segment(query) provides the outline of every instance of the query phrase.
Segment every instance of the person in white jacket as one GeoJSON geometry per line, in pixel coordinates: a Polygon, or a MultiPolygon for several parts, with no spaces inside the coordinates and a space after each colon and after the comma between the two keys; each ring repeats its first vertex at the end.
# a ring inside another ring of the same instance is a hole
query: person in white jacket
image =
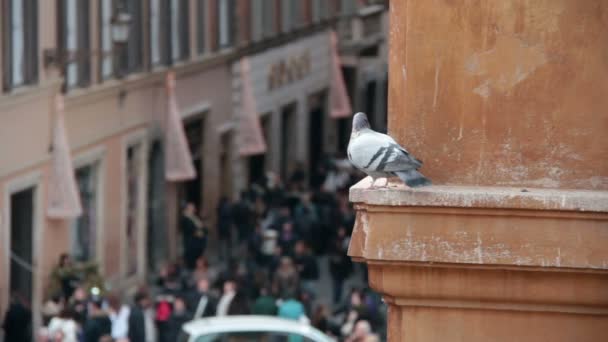
{"type": "Polygon", "coordinates": [[[108,296],[107,301],[108,307],[109,317],[112,323],[111,335],[114,340],[123,340],[128,338],[128,334],[130,309],[129,306],[123,304],[120,299],[117,295],[112,294],[108,296]]]}
{"type": "Polygon", "coordinates": [[[59,314],[58,316],[52,318],[49,323],[48,330],[48,336],[53,340],[61,335],[61,342],[78,342],[78,333],[79,329],[78,325],[75,320],[75,314],[72,310],[68,308],[64,308],[59,314]]]}

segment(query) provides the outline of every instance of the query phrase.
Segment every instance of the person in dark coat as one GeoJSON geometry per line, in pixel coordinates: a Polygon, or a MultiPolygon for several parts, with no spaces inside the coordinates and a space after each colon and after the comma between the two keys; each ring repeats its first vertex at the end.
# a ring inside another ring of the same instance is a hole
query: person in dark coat
{"type": "Polygon", "coordinates": [[[208,229],[200,218],[196,215],[196,206],[192,203],[187,203],[183,211],[180,226],[182,233],[182,239],[184,256],[184,260],[187,268],[190,270],[194,269],[197,259],[204,254],[206,246],[208,233],[208,229]]]}
{"type": "Polygon", "coordinates": [[[31,332],[32,322],[32,313],[24,304],[17,294],[13,294],[11,298],[11,303],[5,315],[3,325],[5,341],[14,341],[18,342],[22,341],[26,342],[32,340],[31,332]]]}
{"type": "Polygon", "coordinates": [[[254,302],[252,310],[252,314],[257,315],[261,315],[276,316],[278,312],[278,308],[276,304],[276,299],[272,296],[268,287],[264,286],[260,289],[260,295],[254,302]]]}
{"type": "Polygon", "coordinates": [[[346,234],[346,229],[340,226],[337,236],[333,241],[330,247],[329,260],[329,265],[333,283],[333,297],[334,303],[339,302],[342,296],[344,280],[350,275],[352,268],[352,261],[347,255],[349,240],[346,234]]]}
{"type": "Polygon", "coordinates": [[[232,206],[232,216],[234,224],[236,227],[238,232],[239,240],[242,243],[247,241],[253,229],[252,221],[253,213],[247,200],[247,194],[242,191],[239,201],[232,206]]]}
{"type": "Polygon", "coordinates": [[[202,278],[197,281],[196,290],[190,294],[188,303],[187,308],[192,315],[192,319],[197,319],[205,317],[210,317],[215,316],[217,303],[217,298],[210,294],[210,286],[208,278],[202,278]]]}
{"type": "Polygon", "coordinates": [[[304,241],[301,240],[296,242],[293,260],[300,277],[302,287],[304,291],[311,295],[314,295],[316,286],[315,282],[319,279],[319,269],[317,261],[310,251],[307,245],[304,241]]]}
{"type": "Polygon", "coordinates": [[[131,307],[128,324],[129,326],[128,332],[129,342],[147,342],[155,338],[146,335],[150,332],[146,328],[146,320],[147,320],[145,311],[150,307],[151,301],[147,292],[141,289],[135,296],[135,305],[131,307]]]}
{"type": "Polygon", "coordinates": [[[98,342],[103,337],[111,337],[112,323],[107,313],[102,310],[102,302],[100,299],[90,300],[88,307],[88,316],[83,328],[83,342],[98,342]]]}
{"type": "Polygon", "coordinates": [[[229,258],[229,254],[232,247],[232,227],[233,223],[232,214],[232,205],[229,199],[225,196],[220,199],[217,210],[217,228],[220,245],[220,256],[225,259],[229,258]]]}
{"type": "Polygon", "coordinates": [[[239,315],[246,315],[250,313],[249,304],[247,298],[242,291],[238,291],[236,281],[233,279],[228,279],[224,281],[223,288],[223,292],[218,302],[216,313],[216,316],[239,315]]]}
{"type": "Polygon", "coordinates": [[[165,340],[160,342],[173,342],[178,341],[178,337],[181,331],[183,324],[191,320],[192,317],[190,312],[188,310],[184,298],[179,296],[174,299],[173,305],[173,311],[168,321],[167,327],[167,331],[165,336],[165,340]]]}

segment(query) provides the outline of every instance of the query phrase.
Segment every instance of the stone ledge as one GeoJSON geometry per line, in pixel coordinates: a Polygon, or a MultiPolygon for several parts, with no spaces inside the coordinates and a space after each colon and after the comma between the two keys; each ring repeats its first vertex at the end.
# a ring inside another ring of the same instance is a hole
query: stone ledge
{"type": "Polygon", "coordinates": [[[472,208],[546,210],[608,213],[608,191],[567,190],[528,188],[432,185],[434,186],[413,189],[409,188],[400,182],[396,183],[391,182],[387,188],[368,189],[371,185],[371,178],[367,177],[350,188],[350,201],[356,203],[364,203],[369,205],[384,206],[440,207],[472,208]]]}

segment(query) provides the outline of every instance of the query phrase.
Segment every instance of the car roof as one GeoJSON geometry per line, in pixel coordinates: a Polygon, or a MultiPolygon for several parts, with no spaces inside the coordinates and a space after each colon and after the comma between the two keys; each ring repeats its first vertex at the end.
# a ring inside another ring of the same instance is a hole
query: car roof
{"type": "Polygon", "coordinates": [[[291,320],[271,316],[251,315],[231,316],[206,318],[191,321],[183,325],[183,330],[192,336],[198,336],[202,334],[209,334],[226,332],[265,331],[270,331],[286,333],[297,333],[315,340],[326,341],[331,341],[331,339],[310,325],[291,320]]]}

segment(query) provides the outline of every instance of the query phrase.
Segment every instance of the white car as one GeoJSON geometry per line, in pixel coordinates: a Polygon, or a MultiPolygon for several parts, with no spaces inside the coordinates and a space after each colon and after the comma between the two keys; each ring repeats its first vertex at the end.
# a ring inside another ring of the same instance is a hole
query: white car
{"type": "Polygon", "coordinates": [[[310,325],[296,321],[270,316],[264,316],[248,315],[246,316],[231,316],[200,319],[186,323],[182,328],[182,334],[177,342],[274,342],[334,342],[334,340],[310,325]]]}

